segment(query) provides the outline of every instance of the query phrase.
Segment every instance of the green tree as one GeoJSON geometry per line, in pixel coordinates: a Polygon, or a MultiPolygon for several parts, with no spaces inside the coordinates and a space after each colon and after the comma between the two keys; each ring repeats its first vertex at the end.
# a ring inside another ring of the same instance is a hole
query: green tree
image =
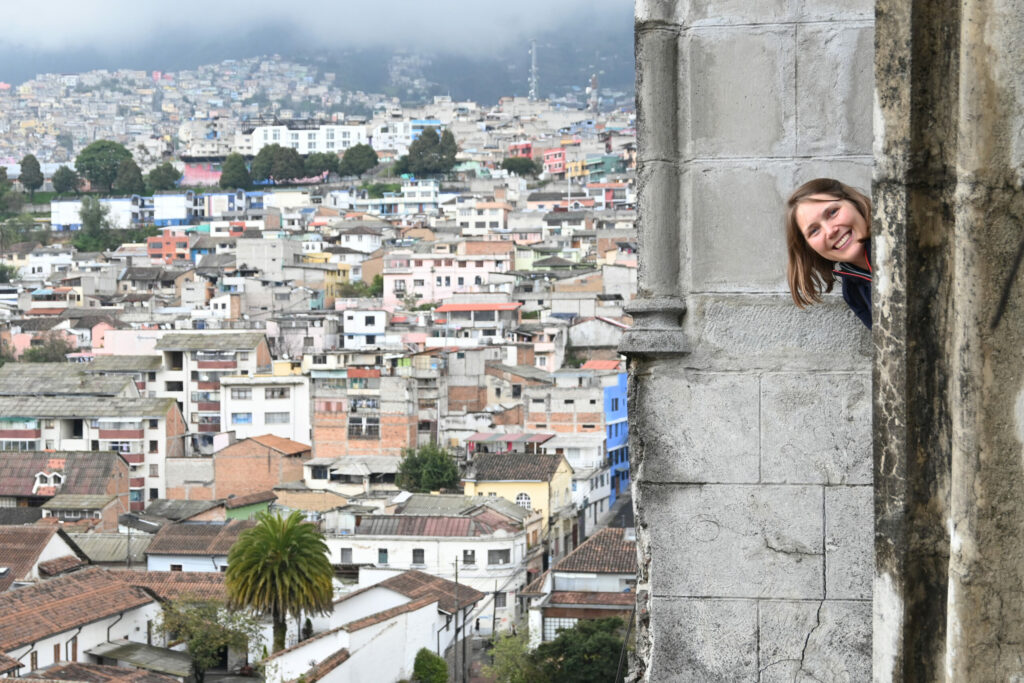
{"type": "Polygon", "coordinates": [[[174,190],[182,175],[170,162],[165,162],[150,171],[146,176],[146,188],[148,193],[153,194],[160,191],[174,190]]]}
{"type": "Polygon", "coordinates": [[[35,156],[31,154],[26,154],[20,162],[20,173],[19,180],[23,188],[27,189],[30,194],[30,202],[34,202],[34,197],[35,191],[42,187],[44,179],[39,162],[35,156]]]}
{"type": "Polygon", "coordinates": [[[109,190],[117,177],[121,163],[132,158],[131,153],[121,144],[107,140],[100,140],[90,144],[80,152],[76,158],[75,167],[79,175],[89,180],[92,185],[101,189],[109,190]]]}
{"type": "Polygon", "coordinates": [[[187,651],[191,659],[192,673],[197,683],[203,683],[206,671],[220,662],[224,648],[246,651],[253,645],[258,645],[261,640],[259,621],[248,612],[227,610],[224,604],[213,600],[203,600],[185,596],[163,603],[161,615],[157,624],[158,629],[170,638],[185,642],[187,651]]]}
{"type": "Polygon", "coordinates": [[[401,183],[371,183],[363,186],[363,189],[365,189],[369,198],[383,198],[385,193],[390,192],[399,192],[401,189],[401,183]]]}
{"type": "Polygon", "coordinates": [[[447,683],[448,679],[448,667],[446,661],[442,658],[426,648],[421,648],[417,653],[414,662],[413,679],[421,683],[447,683]]]}
{"type": "Polygon", "coordinates": [[[432,443],[415,449],[403,449],[403,458],[399,465],[397,483],[402,489],[414,492],[429,492],[458,486],[460,479],[459,469],[452,455],[446,450],[432,443]]]}
{"type": "Polygon", "coordinates": [[[337,155],[332,153],[318,153],[309,153],[304,162],[304,170],[307,177],[318,176],[326,171],[330,173],[337,173],[339,166],[339,159],[337,155]]]}
{"type": "Polygon", "coordinates": [[[231,153],[225,159],[222,165],[222,171],[219,183],[220,187],[226,189],[247,189],[252,185],[252,180],[244,158],[241,154],[235,153],[231,153]]]}
{"type": "Polygon", "coordinates": [[[372,279],[370,287],[370,292],[371,296],[378,297],[383,296],[384,284],[383,278],[381,274],[377,274],[372,279]]]}
{"type": "Polygon", "coordinates": [[[579,620],[573,628],[561,630],[555,640],[540,644],[530,657],[541,673],[539,680],[563,683],[589,683],[593,681],[613,681],[616,675],[619,657],[623,644],[621,633],[623,626],[622,619],[614,617],[592,620],[579,620]]]}
{"type": "Polygon", "coordinates": [[[508,157],[502,160],[501,168],[519,176],[527,176],[534,177],[540,173],[542,169],[541,165],[531,159],[524,157],[508,157]]]}
{"type": "Polygon", "coordinates": [[[79,179],[78,175],[75,171],[64,165],[57,169],[52,178],[54,189],[58,194],[65,194],[71,192],[78,192],[79,179]]]}
{"type": "Polygon", "coordinates": [[[365,144],[357,144],[346,150],[341,160],[338,173],[344,176],[350,175],[361,176],[366,172],[378,165],[378,156],[374,149],[369,145],[365,144]]]}
{"type": "Polygon", "coordinates": [[[70,153],[73,151],[74,145],[74,137],[69,133],[63,132],[56,134],[55,139],[57,145],[63,148],[70,153]]]}
{"type": "Polygon", "coordinates": [[[41,343],[34,344],[22,353],[21,360],[27,362],[66,362],[66,354],[75,352],[76,346],[60,332],[52,330],[45,333],[37,340],[41,343]]]}
{"type": "Polygon", "coordinates": [[[509,633],[500,634],[489,651],[493,663],[483,669],[485,675],[503,683],[543,683],[540,672],[532,660],[527,640],[527,635],[525,631],[517,635],[509,633]]]}
{"type": "Polygon", "coordinates": [[[256,526],[243,532],[230,550],[225,581],[231,608],[249,608],[271,616],[274,636],[273,652],[284,649],[287,615],[299,618],[301,612],[325,614],[333,608],[332,567],[328,558],[328,550],[322,535],[313,525],[306,522],[299,511],[295,511],[285,518],[266,512],[258,513],[256,526]]]}
{"type": "Polygon", "coordinates": [[[442,172],[449,172],[456,164],[456,158],[458,150],[457,144],[454,135],[450,129],[445,129],[440,137],[439,146],[440,161],[443,168],[442,172]]]}
{"type": "Polygon", "coordinates": [[[279,182],[302,177],[305,172],[305,167],[302,159],[296,150],[290,147],[283,147],[277,144],[273,144],[263,147],[253,160],[250,170],[251,175],[254,180],[266,180],[270,179],[279,182]]]}
{"type": "Polygon", "coordinates": [[[118,168],[117,174],[112,184],[111,189],[118,193],[126,195],[142,194],[145,193],[146,185],[139,167],[132,158],[121,161],[118,168]]]}
{"type": "Polygon", "coordinates": [[[5,264],[0,264],[0,283],[7,284],[18,278],[18,268],[14,266],[5,264]]]}
{"type": "Polygon", "coordinates": [[[23,201],[23,196],[13,190],[13,183],[8,179],[6,167],[0,166],[0,217],[13,215],[20,211],[23,201]]]}

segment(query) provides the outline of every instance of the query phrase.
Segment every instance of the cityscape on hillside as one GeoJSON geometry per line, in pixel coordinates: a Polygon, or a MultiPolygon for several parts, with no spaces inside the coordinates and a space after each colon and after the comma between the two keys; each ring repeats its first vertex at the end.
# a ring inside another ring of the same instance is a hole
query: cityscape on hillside
{"type": "MultiPolygon", "coordinates": [[[[0,423],[0,675],[70,681],[335,680],[564,680],[564,651],[597,632],[601,648],[590,656],[597,681],[615,676],[635,608],[636,552],[632,513],[626,364],[616,348],[633,323],[627,307],[637,293],[636,134],[632,92],[603,89],[598,74],[563,96],[511,95],[486,103],[437,94],[422,101],[341,88],[336,72],[277,56],[226,61],[186,71],[103,70],[42,75],[20,84],[0,84],[0,423]],[[300,585],[283,603],[261,588],[300,585]]],[[[391,59],[392,82],[418,89],[416,63],[391,59]]]]}

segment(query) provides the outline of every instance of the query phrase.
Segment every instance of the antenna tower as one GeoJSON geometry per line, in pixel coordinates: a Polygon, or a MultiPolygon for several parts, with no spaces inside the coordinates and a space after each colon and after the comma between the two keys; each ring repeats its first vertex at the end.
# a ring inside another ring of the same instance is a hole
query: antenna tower
{"type": "Polygon", "coordinates": [[[531,62],[529,88],[529,98],[532,102],[538,100],[538,74],[536,40],[532,39],[530,42],[530,52],[531,62]]]}

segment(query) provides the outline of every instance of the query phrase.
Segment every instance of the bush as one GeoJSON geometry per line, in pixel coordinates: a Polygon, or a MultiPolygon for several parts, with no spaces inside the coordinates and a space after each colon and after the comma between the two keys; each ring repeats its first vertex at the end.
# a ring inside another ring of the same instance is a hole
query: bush
{"type": "Polygon", "coordinates": [[[417,653],[414,663],[413,679],[422,683],[447,683],[448,677],[448,666],[444,659],[425,648],[421,648],[417,653]]]}

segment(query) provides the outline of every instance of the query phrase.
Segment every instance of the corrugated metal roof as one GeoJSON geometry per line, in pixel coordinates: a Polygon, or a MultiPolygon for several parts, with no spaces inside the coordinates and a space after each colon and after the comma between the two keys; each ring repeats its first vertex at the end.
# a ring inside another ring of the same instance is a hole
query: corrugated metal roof
{"type": "Polygon", "coordinates": [[[213,332],[211,333],[174,333],[164,335],[157,343],[155,349],[160,350],[203,351],[201,350],[251,350],[258,346],[265,338],[265,334],[261,332],[233,332],[227,333],[213,332]]]}
{"type": "Polygon", "coordinates": [[[83,370],[88,373],[101,372],[154,371],[159,370],[162,365],[162,357],[155,355],[98,355],[89,363],[84,366],[83,370]]]}
{"type": "Polygon", "coordinates": [[[45,509],[54,510],[100,510],[116,498],[116,496],[99,494],[95,495],[88,495],[59,493],[49,500],[44,503],[41,507],[45,509]]]}
{"type": "Polygon", "coordinates": [[[144,418],[164,418],[171,409],[177,405],[173,398],[121,398],[78,396],[20,396],[18,397],[0,397],[0,417],[71,418],[127,417],[144,418]]]}
{"type": "MultiPolygon", "coordinates": [[[[126,563],[129,547],[129,534],[109,533],[69,533],[68,535],[93,563],[126,563]]],[[[145,563],[145,552],[153,538],[149,534],[133,533],[130,539],[130,547],[133,563],[145,563]]]]}

